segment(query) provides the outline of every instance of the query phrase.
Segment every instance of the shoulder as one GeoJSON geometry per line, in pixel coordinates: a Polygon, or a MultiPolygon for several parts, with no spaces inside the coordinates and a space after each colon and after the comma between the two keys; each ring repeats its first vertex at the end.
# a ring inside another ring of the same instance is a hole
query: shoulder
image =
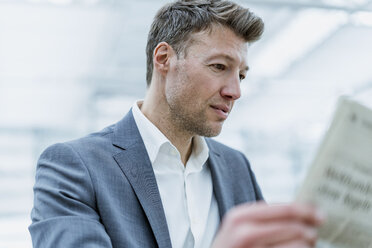
{"type": "Polygon", "coordinates": [[[80,188],[91,194],[86,194],[83,192],[79,192],[79,195],[89,196],[88,202],[93,202],[93,197],[95,191],[97,178],[107,171],[111,168],[115,168],[113,165],[113,152],[117,152],[111,141],[112,130],[113,126],[109,126],[101,131],[93,133],[78,139],[54,144],[48,147],[43,151],[38,160],[36,170],[36,180],[35,187],[43,188],[47,185],[52,190],[56,190],[59,188],[80,188]],[[80,185],[76,187],[72,185],[80,185]]]}
{"type": "Polygon", "coordinates": [[[64,142],[62,142],[51,145],[44,150],[40,156],[40,160],[46,159],[54,161],[75,162],[80,160],[80,162],[85,160],[88,158],[94,159],[95,158],[104,157],[103,154],[111,154],[115,151],[115,147],[112,144],[112,140],[113,130],[116,124],[109,126],[100,131],[89,134],[80,138],[64,142]]]}
{"type": "Polygon", "coordinates": [[[106,149],[111,146],[112,146],[112,139],[114,131],[116,124],[114,124],[107,127],[100,131],[92,133],[89,134],[80,138],[66,142],[64,143],[67,145],[77,150],[83,150],[88,151],[94,149],[92,150],[106,149]]]}
{"type": "Polygon", "coordinates": [[[139,142],[141,139],[138,129],[132,114],[131,109],[124,117],[116,123],[109,126],[105,128],[100,131],[89,134],[81,138],[58,144],[52,146],[47,149],[54,151],[59,149],[68,147],[74,150],[79,153],[86,155],[87,153],[95,157],[94,155],[114,154],[126,147],[129,147],[139,142]]]}

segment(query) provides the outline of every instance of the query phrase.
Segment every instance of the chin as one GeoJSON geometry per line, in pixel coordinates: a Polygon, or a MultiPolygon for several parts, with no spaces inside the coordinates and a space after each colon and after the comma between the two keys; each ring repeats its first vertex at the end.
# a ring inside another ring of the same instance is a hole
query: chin
{"type": "Polygon", "coordinates": [[[207,135],[203,135],[201,136],[208,137],[215,137],[219,135],[220,133],[221,132],[218,132],[214,133],[208,133],[207,135]]]}
{"type": "Polygon", "coordinates": [[[222,124],[221,125],[210,127],[212,126],[208,127],[205,127],[203,131],[205,131],[201,134],[198,135],[202,136],[207,137],[215,137],[219,135],[221,133],[222,129],[222,124]]]}

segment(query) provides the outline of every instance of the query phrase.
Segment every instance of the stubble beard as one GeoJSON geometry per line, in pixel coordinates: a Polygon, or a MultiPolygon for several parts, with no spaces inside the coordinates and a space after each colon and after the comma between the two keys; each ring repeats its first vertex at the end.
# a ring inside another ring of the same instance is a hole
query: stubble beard
{"type": "MultiPolygon", "coordinates": [[[[221,131],[221,127],[214,128],[208,124],[205,111],[206,110],[193,113],[187,110],[184,106],[192,106],[191,103],[186,102],[182,102],[177,104],[173,102],[173,104],[169,104],[170,111],[170,115],[171,119],[174,124],[180,131],[188,134],[192,136],[197,135],[207,137],[213,137],[219,135],[221,131]]],[[[197,106],[199,110],[201,106],[197,106]]]]}
{"type": "Polygon", "coordinates": [[[207,102],[202,107],[202,104],[196,102],[192,96],[194,94],[188,94],[186,95],[182,94],[182,90],[175,88],[170,93],[167,97],[170,115],[170,120],[175,128],[180,132],[192,136],[196,135],[208,137],[213,137],[219,135],[221,131],[222,127],[222,122],[219,126],[217,123],[215,128],[211,122],[210,124],[207,117],[207,113],[209,106],[207,102]]]}
{"type": "Polygon", "coordinates": [[[195,99],[193,96],[197,95],[197,92],[193,92],[189,89],[185,91],[181,85],[187,85],[190,81],[189,76],[178,67],[176,69],[178,72],[177,84],[171,88],[166,96],[169,108],[170,116],[170,120],[178,131],[192,136],[197,135],[207,137],[213,137],[219,135],[221,131],[222,127],[222,123],[214,128],[212,124],[209,124],[207,117],[207,113],[209,106],[207,102],[203,105],[195,101],[195,99]]]}

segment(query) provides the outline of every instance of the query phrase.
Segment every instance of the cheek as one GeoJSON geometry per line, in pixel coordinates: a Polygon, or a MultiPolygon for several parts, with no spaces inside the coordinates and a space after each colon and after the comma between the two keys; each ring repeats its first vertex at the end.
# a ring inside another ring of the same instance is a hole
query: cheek
{"type": "MultiPolygon", "coordinates": [[[[201,88],[201,84],[197,74],[193,73],[187,73],[183,72],[185,73],[180,73],[177,82],[175,82],[175,86],[178,90],[181,95],[185,98],[196,99],[198,99],[200,94],[201,88]]],[[[192,71],[193,69],[192,68],[188,68],[187,72],[194,72],[192,71]]]]}
{"type": "Polygon", "coordinates": [[[216,87],[217,86],[216,81],[216,80],[209,76],[207,72],[201,71],[199,72],[197,71],[191,75],[189,75],[188,86],[188,91],[192,94],[194,98],[199,98],[204,101],[207,99],[212,97],[218,90],[216,87]]]}
{"type": "Polygon", "coordinates": [[[191,64],[182,66],[183,70],[177,70],[177,76],[173,77],[173,81],[168,90],[167,89],[168,94],[173,94],[167,96],[169,97],[176,98],[183,101],[192,107],[197,107],[207,102],[218,94],[219,91],[217,87],[218,85],[218,79],[214,78],[210,73],[208,68],[204,69],[191,64]]]}

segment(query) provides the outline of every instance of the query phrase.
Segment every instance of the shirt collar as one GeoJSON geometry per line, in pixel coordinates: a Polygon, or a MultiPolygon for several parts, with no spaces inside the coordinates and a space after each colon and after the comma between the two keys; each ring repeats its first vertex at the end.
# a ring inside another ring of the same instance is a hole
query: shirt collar
{"type": "Polygon", "coordinates": [[[203,166],[207,160],[209,156],[209,149],[204,138],[199,136],[194,136],[193,141],[193,150],[189,159],[187,163],[187,166],[191,173],[192,172],[196,172],[202,170],[203,166]]]}
{"type": "MultiPolygon", "coordinates": [[[[143,100],[138,100],[133,104],[132,109],[133,116],[144,143],[151,162],[153,164],[158,154],[160,149],[163,144],[168,144],[177,150],[160,130],[142,113],[139,107],[143,102],[143,100]]],[[[188,166],[190,163],[190,169],[195,170],[201,170],[203,165],[207,160],[209,156],[209,149],[204,138],[196,135],[193,139],[193,150],[187,164],[188,166]]]]}
{"type": "Polygon", "coordinates": [[[132,108],[133,116],[140,133],[145,145],[148,154],[152,164],[154,162],[161,146],[165,143],[171,143],[160,130],[143,114],[139,108],[139,105],[142,105],[143,100],[138,100],[133,104],[132,108]]]}

